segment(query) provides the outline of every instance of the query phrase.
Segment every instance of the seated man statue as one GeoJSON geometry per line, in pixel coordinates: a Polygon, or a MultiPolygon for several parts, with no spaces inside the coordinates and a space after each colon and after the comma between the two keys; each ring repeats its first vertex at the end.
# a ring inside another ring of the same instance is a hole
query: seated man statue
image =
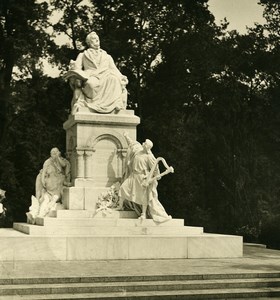
{"type": "Polygon", "coordinates": [[[29,207],[30,211],[26,213],[28,223],[35,224],[36,217],[44,217],[48,215],[51,210],[56,210],[61,200],[64,186],[70,186],[70,164],[67,160],[62,157],[60,152],[58,148],[53,148],[50,152],[50,157],[43,163],[43,168],[38,175],[36,179],[35,190],[36,188],[36,197],[32,196],[32,204],[30,208],[29,207]]]}
{"type": "Polygon", "coordinates": [[[78,111],[80,107],[87,107],[94,112],[106,114],[126,109],[127,101],[127,93],[126,86],[128,82],[127,77],[121,74],[117,68],[111,56],[105,51],[100,48],[100,43],[98,35],[94,32],[91,32],[86,38],[86,42],[89,48],[78,55],[76,61],[71,60],[69,71],[64,76],[65,79],[69,79],[70,85],[73,90],[72,109],[72,114],[74,114],[78,111]]]}
{"type": "Polygon", "coordinates": [[[167,170],[161,174],[159,172],[158,163],[161,159],[167,167],[167,165],[164,159],[162,158],[155,159],[155,158],[151,151],[153,144],[148,138],[142,145],[140,143],[129,138],[126,132],[124,135],[129,145],[125,165],[125,172],[123,178],[123,182],[120,187],[119,194],[119,205],[117,209],[121,209],[126,207],[136,211],[140,217],[140,219],[145,219],[148,217],[152,218],[155,222],[163,222],[171,219],[171,216],[167,215],[166,211],[158,199],[157,187],[158,183],[157,182],[162,176],[174,171],[173,168],[168,166],[167,170]]]}

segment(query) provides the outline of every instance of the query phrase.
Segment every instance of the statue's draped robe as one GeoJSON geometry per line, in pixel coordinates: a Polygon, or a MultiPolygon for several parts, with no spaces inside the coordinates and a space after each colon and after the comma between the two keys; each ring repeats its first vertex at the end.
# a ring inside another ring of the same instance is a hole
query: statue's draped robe
{"type": "MultiPolygon", "coordinates": [[[[86,79],[81,89],[82,93],[78,94],[76,101],[84,103],[82,104],[99,113],[110,113],[115,109],[119,110],[126,108],[127,93],[126,89],[122,85],[121,80],[123,76],[117,68],[111,56],[105,51],[100,49],[96,50],[90,48],[79,54],[75,62],[75,68],[69,71],[70,73],[77,72],[77,74],[86,79]]],[[[66,78],[70,76],[67,74],[66,78]]]]}
{"type": "MultiPolygon", "coordinates": [[[[139,216],[141,213],[141,205],[148,205],[147,214],[156,222],[163,222],[171,219],[171,216],[167,215],[166,211],[158,199],[157,186],[158,185],[157,180],[147,186],[148,187],[143,186],[145,179],[151,170],[156,160],[152,153],[144,153],[141,151],[132,152],[130,147],[128,152],[127,161],[127,168],[125,173],[124,180],[120,188],[119,195],[122,199],[126,200],[126,206],[136,211],[139,216]]],[[[158,168],[156,168],[155,173],[159,174],[158,168]]]]}
{"type": "Polygon", "coordinates": [[[66,179],[67,175],[70,171],[70,163],[66,160],[62,158],[61,159],[65,165],[64,167],[50,158],[45,161],[42,169],[38,175],[36,179],[36,197],[32,198],[33,201],[34,211],[31,212],[35,216],[45,217],[49,212],[51,210],[56,208],[57,202],[62,196],[64,182],[66,179]],[[44,181],[44,186],[42,185],[44,181]]]}

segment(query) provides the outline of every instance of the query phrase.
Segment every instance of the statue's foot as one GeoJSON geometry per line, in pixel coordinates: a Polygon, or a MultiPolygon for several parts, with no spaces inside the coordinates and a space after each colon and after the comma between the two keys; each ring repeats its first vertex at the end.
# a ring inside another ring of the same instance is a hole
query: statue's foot
{"type": "Polygon", "coordinates": [[[117,114],[124,110],[124,108],[120,106],[116,106],[114,112],[116,114],[117,114]]]}
{"type": "Polygon", "coordinates": [[[142,213],[140,217],[138,219],[142,220],[146,219],[146,214],[142,213]]]}
{"type": "Polygon", "coordinates": [[[34,225],[35,223],[35,219],[31,213],[29,212],[26,213],[27,217],[27,223],[29,224],[33,224],[34,225]]]}

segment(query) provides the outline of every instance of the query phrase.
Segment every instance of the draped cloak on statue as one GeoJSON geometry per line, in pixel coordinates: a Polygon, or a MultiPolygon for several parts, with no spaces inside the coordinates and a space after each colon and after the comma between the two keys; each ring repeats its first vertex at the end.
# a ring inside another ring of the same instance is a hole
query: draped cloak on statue
{"type": "MultiPolygon", "coordinates": [[[[123,182],[120,188],[119,194],[120,198],[124,200],[125,206],[135,211],[139,215],[141,215],[141,205],[148,205],[147,212],[148,217],[152,218],[156,222],[164,222],[169,220],[172,218],[166,212],[164,208],[158,199],[157,186],[158,185],[157,180],[154,181],[146,187],[143,185],[147,176],[150,172],[156,161],[155,157],[151,152],[147,153],[143,153],[140,149],[142,148],[141,144],[137,142],[134,142],[133,145],[129,145],[126,161],[126,168],[123,182]]],[[[155,174],[159,174],[158,166],[155,170],[155,174]]]]}
{"type": "Polygon", "coordinates": [[[71,78],[75,78],[81,80],[82,83],[80,88],[74,88],[73,104],[77,106],[85,106],[99,113],[110,113],[115,110],[119,110],[126,109],[127,95],[127,91],[125,87],[124,77],[117,68],[111,56],[107,54],[107,52],[101,49],[95,50],[90,48],[79,54],[75,62],[72,63],[73,67],[68,71],[64,77],[66,79],[70,79],[70,85],[71,83],[71,78]]]}

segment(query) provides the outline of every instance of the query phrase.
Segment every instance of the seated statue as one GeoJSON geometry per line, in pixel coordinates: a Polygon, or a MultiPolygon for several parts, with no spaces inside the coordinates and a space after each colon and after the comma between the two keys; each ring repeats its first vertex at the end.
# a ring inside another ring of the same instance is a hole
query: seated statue
{"type": "Polygon", "coordinates": [[[111,56],[105,51],[100,48],[100,43],[98,35],[94,32],[91,32],[86,38],[86,42],[89,48],[78,55],[76,61],[71,60],[69,71],[64,76],[65,79],[69,79],[70,85],[73,90],[72,109],[72,114],[74,114],[78,111],[80,107],[87,107],[94,112],[106,114],[126,109],[127,101],[127,93],[126,86],[128,82],[127,77],[121,74],[117,68],[111,56]]]}
{"type": "Polygon", "coordinates": [[[50,157],[43,163],[43,168],[38,175],[36,179],[35,189],[36,191],[36,197],[32,196],[32,204],[29,209],[30,211],[26,213],[28,223],[35,224],[36,217],[44,217],[48,215],[51,210],[56,210],[60,202],[61,204],[62,195],[64,186],[70,186],[70,164],[67,160],[62,157],[60,152],[58,148],[53,148],[50,153],[50,157]]]}
{"type": "Polygon", "coordinates": [[[125,172],[123,178],[123,182],[120,187],[119,192],[119,204],[117,209],[120,210],[125,207],[134,210],[138,214],[140,219],[145,219],[148,217],[152,218],[155,222],[163,222],[171,219],[158,199],[157,187],[158,183],[157,181],[163,176],[171,172],[174,172],[173,168],[168,166],[163,158],[155,158],[151,151],[153,144],[148,138],[142,145],[140,143],[129,138],[127,134],[124,135],[129,145],[125,165],[125,172]],[[166,171],[161,174],[160,175],[158,165],[159,161],[163,161],[167,167],[166,171]]]}

